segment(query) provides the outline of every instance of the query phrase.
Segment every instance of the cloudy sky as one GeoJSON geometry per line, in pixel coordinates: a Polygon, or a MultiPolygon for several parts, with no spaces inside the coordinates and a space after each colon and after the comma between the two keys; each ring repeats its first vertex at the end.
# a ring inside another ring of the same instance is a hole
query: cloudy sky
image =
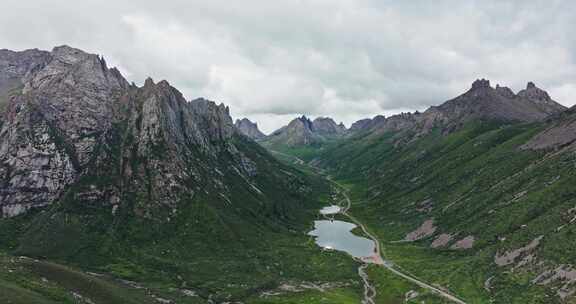
{"type": "Polygon", "coordinates": [[[140,83],[149,75],[156,80],[167,79],[190,99],[201,96],[230,105],[233,117],[248,117],[257,121],[265,131],[270,132],[300,113],[312,116],[331,116],[348,124],[360,118],[422,109],[442,102],[466,90],[474,79],[484,77],[518,91],[530,80],[550,92],[556,100],[566,105],[576,104],[576,3],[572,1],[484,1],[291,0],[140,0],[136,1],[100,0],[0,0],[0,47],[16,50],[31,48],[50,49],[54,46],[66,44],[105,56],[109,64],[117,66],[129,80],[140,83]]]}

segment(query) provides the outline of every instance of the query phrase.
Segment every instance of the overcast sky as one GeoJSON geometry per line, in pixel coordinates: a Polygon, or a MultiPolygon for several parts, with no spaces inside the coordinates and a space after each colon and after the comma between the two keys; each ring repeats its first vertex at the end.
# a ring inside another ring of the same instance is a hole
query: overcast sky
{"type": "Polygon", "coordinates": [[[404,111],[421,110],[449,99],[467,90],[474,79],[484,77],[518,91],[529,81],[533,81],[564,105],[576,104],[576,1],[454,1],[318,0],[140,0],[136,1],[100,0],[0,0],[0,47],[16,50],[31,48],[50,49],[55,46],[65,44],[103,55],[110,65],[118,66],[127,78],[140,85],[148,75],[157,80],[166,79],[190,99],[201,96],[230,105],[233,118],[247,117],[258,122],[264,131],[269,132],[286,123],[296,115],[330,116],[347,124],[361,118],[404,111]]]}

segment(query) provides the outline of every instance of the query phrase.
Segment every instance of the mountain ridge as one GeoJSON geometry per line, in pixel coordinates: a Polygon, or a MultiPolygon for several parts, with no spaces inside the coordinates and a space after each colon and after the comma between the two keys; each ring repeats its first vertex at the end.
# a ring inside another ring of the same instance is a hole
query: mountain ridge
{"type": "Polygon", "coordinates": [[[516,94],[509,88],[498,85],[494,88],[490,85],[490,81],[485,79],[476,79],[468,91],[437,106],[431,106],[425,112],[403,113],[388,117],[377,116],[372,119],[359,120],[352,125],[351,130],[355,132],[373,131],[382,132],[404,130],[408,130],[420,135],[428,133],[435,127],[439,127],[445,132],[449,133],[459,128],[463,124],[472,120],[492,120],[506,123],[513,122],[532,122],[543,121],[551,115],[563,112],[566,108],[550,98],[547,92],[539,88],[532,82],[528,82],[527,87],[516,94]]]}

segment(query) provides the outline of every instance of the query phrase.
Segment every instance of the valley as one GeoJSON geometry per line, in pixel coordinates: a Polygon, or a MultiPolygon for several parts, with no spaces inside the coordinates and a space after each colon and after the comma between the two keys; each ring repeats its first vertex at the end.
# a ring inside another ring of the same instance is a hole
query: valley
{"type": "Polygon", "coordinates": [[[517,93],[483,79],[475,80],[465,93],[424,111],[363,119],[348,128],[328,117],[298,117],[266,136],[256,123],[244,118],[233,121],[228,106],[202,98],[189,100],[167,81],[146,80],[142,86],[128,82],[116,68],[109,68],[103,57],[62,45],[50,51],[0,51],[0,90],[2,115],[0,121],[0,261],[0,301],[17,304],[32,303],[243,303],[248,304],[301,303],[573,303],[576,292],[575,241],[576,196],[573,189],[576,145],[575,112],[559,104],[531,81],[517,93]]]}

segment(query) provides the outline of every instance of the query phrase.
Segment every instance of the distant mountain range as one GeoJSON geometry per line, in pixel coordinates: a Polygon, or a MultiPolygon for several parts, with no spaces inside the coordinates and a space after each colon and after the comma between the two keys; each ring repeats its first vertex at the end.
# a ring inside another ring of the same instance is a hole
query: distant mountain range
{"type": "MultiPolygon", "coordinates": [[[[353,123],[348,130],[342,123],[338,124],[330,117],[319,117],[312,121],[304,115],[294,119],[287,125],[264,137],[260,136],[256,138],[266,147],[273,150],[292,150],[296,148],[321,147],[337,139],[348,137],[362,133],[374,136],[389,132],[398,132],[395,137],[403,141],[408,141],[436,130],[448,134],[462,128],[467,122],[475,120],[515,123],[525,123],[542,121],[549,117],[564,111],[565,107],[551,99],[548,93],[535,86],[533,82],[528,83],[526,89],[522,90],[516,94],[509,88],[500,86],[492,87],[487,79],[477,79],[468,91],[457,97],[447,101],[438,106],[433,106],[423,112],[402,113],[388,117],[378,115],[373,118],[362,119],[353,123]]],[[[242,127],[247,133],[252,134],[246,125],[242,127]]]]}

